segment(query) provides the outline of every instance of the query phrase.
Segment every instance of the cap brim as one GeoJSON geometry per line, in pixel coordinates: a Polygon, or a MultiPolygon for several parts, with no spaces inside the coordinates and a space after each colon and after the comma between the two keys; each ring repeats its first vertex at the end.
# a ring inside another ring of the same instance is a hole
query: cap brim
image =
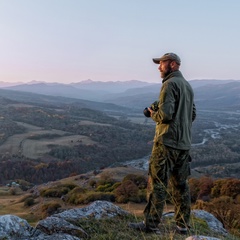
{"type": "Polygon", "coordinates": [[[152,59],[155,64],[159,64],[160,63],[160,59],[162,58],[154,58],[152,59]]]}

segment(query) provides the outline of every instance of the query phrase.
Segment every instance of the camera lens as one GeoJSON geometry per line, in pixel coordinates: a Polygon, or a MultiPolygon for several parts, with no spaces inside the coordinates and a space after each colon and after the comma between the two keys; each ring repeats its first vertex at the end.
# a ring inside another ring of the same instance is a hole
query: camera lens
{"type": "Polygon", "coordinates": [[[147,107],[143,110],[143,112],[145,116],[146,117],[150,117],[151,113],[150,115],[150,112],[147,107]]]}

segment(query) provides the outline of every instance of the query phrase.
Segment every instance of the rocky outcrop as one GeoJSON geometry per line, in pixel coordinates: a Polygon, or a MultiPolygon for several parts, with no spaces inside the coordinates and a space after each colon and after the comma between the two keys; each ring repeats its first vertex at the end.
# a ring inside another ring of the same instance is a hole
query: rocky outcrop
{"type": "Polygon", "coordinates": [[[37,224],[36,229],[40,230],[40,231],[49,235],[60,233],[69,234],[80,238],[84,238],[88,236],[88,234],[81,228],[70,223],[65,220],[58,217],[49,217],[41,221],[37,224]]]}
{"type": "Polygon", "coordinates": [[[20,218],[16,216],[10,215],[3,215],[5,216],[0,216],[0,240],[53,240],[79,240],[80,238],[67,234],[64,233],[64,229],[63,227],[63,232],[50,234],[50,235],[30,226],[27,221],[20,218]]]}
{"type": "MultiPolygon", "coordinates": [[[[226,236],[228,233],[225,228],[224,228],[222,223],[210,213],[206,211],[202,210],[193,210],[192,209],[191,214],[197,218],[203,219],[208,225],[209,229],[214,232],[220,234],[224,236],[226,236]]],[[[172,217],[174,216],[174,212],[168,212],[164,213],[163,217],[172,217]]],[[[198,240],[196,237],[200,237],[199,236],[195,236],[193,239],[193,240],[197,239],[198,240]]],[[[202,239],[200,238],[198,239],[200,240],[202,239]]],[[[204,237],[203,239],[205,239],[204,237]]],[[[214,240],[214,238],[212,239],[214,240]]]]}
{"type": "Polygon", "coordinates": [[[17,239],[19,237],[26,238],[26,239],[31,237],[31,235],[34,230],[28,223],[27,221],[16,216],[10,215],[2,215],[4,216],[0,216],[0,239],[11,239],[8,237],[12,236],[17,239]]]}
{"type": "Polygon", "coordinates": [[[219,233],[224,236],[226,236],[228,233],[224,227],[223,228],[223,224],[210,213],[203,210],[193,210],[192,213],[196,218],[200,218],[206,221],[210,229],[215,232],[219,233]]]}
{"type": "Polygon", "coordinates": [[[16,216],[8,215],[0,216],[0,240],[41,240],[77,240],[82,239],[88,237],[88,234],[81,228],[74,224],[81,218],[94,218],[98,219],[105,218],[111,218],[117,216],[124,216],[129,214],[128,212],[115,205],[110,202],[106,201],[96,201],[86,207],[75,209],[68,210],[58,214],[53,215],[43,220],[39,221],[35,228],[31,227],[26,220],[24,220],[16,216]]]}
{"type": "MultiPolygon", "coordinates": [[[[61,213],[55,214],[43,220],[39,221],[35,228],[29,225],[27,221],[20,218],[12,215],[8,215],[0,216],[0,240],[60,240],[76,240],[83,239],[88,237],[88,233],[83,229],[77,225],[77,221],[84,218],[88,219],[92,218],[99,219],[106,218],[110,218],[118,216],[125,216],[131,213],[124,210],[110,202],[106,201],[96,201],[86,207],[68,210],[61,213]]],[[[204,219],[208,224],[210,229],[215,232],[222,235],[227,235],[227,231],[223,227],[221,223],[211,214],[205,211],[199,210],[193,210],[192,214],[198,218],[204,219]]],[[[191,236],[185,240],[219,240],[216,238],[208,237],[204,236],[191,236]]],[[[172,215],[170,214],[164,214],[164,218],[172,215]]]]}
{"type": "MultiPolygon", "coordinates": [[[[34,236],[30,238],[21,238],[21,240],[75,240],[79,240],[80,238],[72,236],[72,235],[67,234],[63,234],[59,233],[61,234],[53,234],[51,235],[41,234],[37,236],[34,236]]],[[[19,238],[8,238],[6,239],[16,240],[20,240],[19,238]]]]}
{"type": "Polygon", "coordinates": [[[122,216],[130,214],[126,211],[108,201],[95,201],[90,205],[84,208],[73,209],[56,214],[52,215],[54,217],[58,217],[72,222],[77,220],[81,218],[85,218],[92,217],[96,219],[99,219],[107,217],[108,218],[118,216],[122,216]]]}

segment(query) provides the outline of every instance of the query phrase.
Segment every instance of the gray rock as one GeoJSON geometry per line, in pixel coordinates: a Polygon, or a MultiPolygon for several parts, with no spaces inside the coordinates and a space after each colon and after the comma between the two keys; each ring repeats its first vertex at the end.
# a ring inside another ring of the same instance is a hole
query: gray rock
{"type": "MultiPolygon", "coordinates": [[[[210,213],[203,210],[193,210],[192,209],[191,214],[198,218],[205,220],[209,227],[212,231],[223,235],[225,236],[229,233],[227,231],[223,226],[223,225],[215,216],[210,213]]],[[[172,217],[174,216],[174,212],[167,212],[163,214],[163,217],[172,217]]]]}
{"type": "Polygon", "coordinates": [[[25,237],[27,238],[31,237],[31,234],[34,230],[34,228],[29,225],[27,221],[16,216],[12,215],[2,215],[4,216],[0,216],[0,239],[20,239],[25,237]],[[12,235],[12,238],[8,238],[11,237],[12,235]]]}
{"type": "Polygon", "coordinates": [[[57,233],[63,233],[70,234],[77,237],[81,237],[85,238],[89,236],[88,235],[83,229],[68,222],[63,219],[56,217],[47,217],[46,219],[39,221],[36,227],[36,229],[40,230],[40,231],[50,235],[57,233]]]}
{"type": "Polygon", "coordinates": [[[74,209],[69,210],[56,214],[53,215],[53,217],[63,218],[67,221],[71,221],[71,222],[79,220],[81,218],[87,218],[92,217],[96,219],[107,218],[111,218],[111,217],[128,215],[130,213],[126,211],[110,202],[106,201],[96,201],[86,207],[74,209]]]}
{"type": "Polygon", "coordinates": [[[224,228],[222,223],[216,218],[215,217],[215,216],[210,213],[203,210],[192,210],[192,214],[196,217],[205,220],[211,230],[215,232],[224,235],[225,237],[228,233],[225,228],[224,228]]]}
{"type": "Polygon", "coordinates": [[[54,234],[50,235],[43,234],[39,235],[40,236],[24,239],[20,239],[23,240],[81,240],[80,238],[73,236],[72,236],[68,234],[54,234]]]}
{"type": "Polygon", "coordinates": [[[198,236],[191,236],[185,239],[186,240],[221,240],[221,239],[213,237],[209,237],[200,235],[198,236]]]}

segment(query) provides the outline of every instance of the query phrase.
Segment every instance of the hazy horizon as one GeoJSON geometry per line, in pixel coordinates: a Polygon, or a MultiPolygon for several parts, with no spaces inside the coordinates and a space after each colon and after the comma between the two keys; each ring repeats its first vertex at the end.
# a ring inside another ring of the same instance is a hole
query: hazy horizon
{"type": "MultiPolygon", "coordinates": [[[[102,81],[98,80],[86,79],[87,80],[82,80],[74,82],[64,83],[55,81],[51,82],[42,81],[32,80],[28,82],[12,82],[0,81],[0,87],[5,84],[10,86],[11,85],[20,84],[18,85],[25,84],[37,84],[41,83],[52,84],[65,84],[67,85],[79,83],[85,83],[89,82],[98,83],[121,83],[135,81],[146,83],[153,84],[161,83],[161,79],[160,78],[158,82],[151,82],[134,79],[121,81],[122,80],[108,81],[102,81]]],[[[240,81],[240,80],[236,79],[191,79],[189,80],[186,81],[240,81]]]]}

